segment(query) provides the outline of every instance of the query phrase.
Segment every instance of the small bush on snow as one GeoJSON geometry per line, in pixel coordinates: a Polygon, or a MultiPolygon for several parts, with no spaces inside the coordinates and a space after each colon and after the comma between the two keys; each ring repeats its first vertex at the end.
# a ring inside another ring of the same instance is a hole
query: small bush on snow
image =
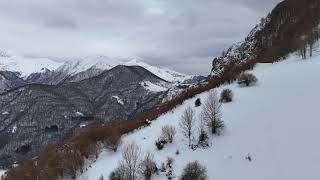
{"type": "Polygon", "coordinates": [[[173,167],[174,159],[170,157],[168,157],[166,161],[166,164],[167,168],[171,169],[173,167]]]}
{"type": "Polygon", "coordinates": [[[163,127],[162,130],[162,135],[161,135],[163,139],[170,143],[172,143],[174,138],[176,134],[176,130],[174,126],[167,125],[163,127]]]}
{"type": "Polygon", "coordinates": [[[258,80],[257,79],[253,74],[247,73],[242,73],[238,78],[238,84],[242,86],[251,86],[256,84],[258,80]]]}
{"type": "Polygon", "coordinates": [[[158,171],[157,165],[154,159],[154,157],[151,153],[147,153],[144,158],[141,162],[139,166],[140,173],[145,180],[150,180],[152,176],[153,175],[157,173],[158,171]]]}
{"type": "Polygon", "coordinates": [[[156,146],[158,150],[162,150],[164,147],[164,145],[168,143],[167,141],[161,138],[159,138],[155,143],[156,146]]]}
{"type": "Polygon", "coordinates": [[[201,102],[200,98],[197,98],[195,102],[195,107],[197,107],[201,106],[201,102]]]}
{"type": "Polygon", "coordinates": [[[205,132],[207,131],[201,130],[199,135],[198,142],[198,146],[203,147],[205,148],[209,146],[208,139],[209,141],[209,137],[207,133],[205,132]]]}
{"type": "Polygon", "coordinates": [[[104,176],[102,174],[99,178],[99,180],[104,180],[104,176]]]}
{"type": "Polygon", "coordinates": [[[175,153],[177,155],[181,154],[180,153],[179,149],[177,149],[175,153]]]}
{"type": "Polygon", "coordinates": [[[228,89],[224,89],[221,93],[220,98],[220,102],[225,103],[232,102],[233,100],[233,94],[232,90],[228,89]]]}
{"type": "Polygon", "coordinates": [[[196,161],[188,164],[186,166],[183,170],[183,172],[181,176],[180,180],[206,180],[207,178],[207,172],[206,167],[202,166],[201,164],[196,161]]]}
{"type": "Polygon", "coordinates": [[[127,177],[128,179],[127,174],[127,169],[122,165],[120,165],[120,166],[116,168],[116,169],[112,171],[109,177],[110,180],[126,180],[127,177]]]}

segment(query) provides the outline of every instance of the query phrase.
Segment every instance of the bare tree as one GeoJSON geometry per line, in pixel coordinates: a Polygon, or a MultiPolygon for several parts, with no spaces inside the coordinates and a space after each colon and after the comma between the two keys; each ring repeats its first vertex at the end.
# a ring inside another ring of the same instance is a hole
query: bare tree
{"type": "Polygon", "coordinates": [[[193,109],[190,107],[188,107],[183,113],[179,125],[182,131],[183,135],[187,138],[188,138],[189,142],[189,146],[191,146],[191,138],[195,121],[195,117],[193,109]]]}
{"type": "Polygon", "coordinates": [[[183,180],[206,180],[207,178],[207,172],[206,167],[203,166],[196,161],[188,164],[187,165],[184,169],[182,175],[180,179],[183,180]]]}
{"type": "Polygon", "coordinates": [[[162,130],[162,138],[163,138],[169,142],[172,143],[175,135],[176,135],[176,130],[174,126],[167,125],[163,127],[162,130]]]}
{"type": "Polygon", "coordinates": [[[140,173],[145,180],[150,180],[152,175],[156,173],[158,170],[156,162],[155,162],[153,154],[149,153],[147,153],[142,161],[139,166],[139,169],[140,173]]]}
{"type": "Polygon", "coordinates": [[[130,180],[134,180],[138,179],[138,170],[141,158],[141,151],[140,147],[136,144],[135,143],[131,143],[127,145],[124,148],[122,155],[122,159],[120,162],[121,165],[124,166],[127,172],[127,179],[130,180]]]}
{"type": "Polygon", "coordinates": [[[119,167],[112,171],[109,177],[110,180],[127,180],[128,176],[128,174],[126,173],[128,173],[127,169],[124,165],[120,165],[119,167]]]}
{"type": "Polygon", "coordinates": [[[204,104],[202,108],[201,117],[202,119],[211,130],[212,134],[220,134],[224,127],[224,122],[223,124],[222,117],[221,108],[222,106],[218,99],[218,97],[216,91],[212,90],[214,91],[210,92],[205,103],[204,104]]]}

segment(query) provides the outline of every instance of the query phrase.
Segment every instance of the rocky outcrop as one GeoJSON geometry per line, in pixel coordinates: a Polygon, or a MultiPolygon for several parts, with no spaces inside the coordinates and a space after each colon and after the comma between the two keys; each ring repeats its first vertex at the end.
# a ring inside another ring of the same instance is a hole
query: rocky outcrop
{"type": "Polygon", "coordinates": [[[278,61],[285,58],[288,54],[302,50],[303,57],[305,58],[307,49],[311,49],[310,56],[312,56],[313,44],[318,41],[320,35],[319,31],[320,11],[320,0],[284,0],[278,4],[266,18],[262,18],[260,23],[251,31],[244,41],[238,43],[232,46],[227,50],[223,52],[221,56],[213,59],[211,76],[219,76],[233,67],[247,62],[253,60],[264,63],[268,63],[278,61]]]}

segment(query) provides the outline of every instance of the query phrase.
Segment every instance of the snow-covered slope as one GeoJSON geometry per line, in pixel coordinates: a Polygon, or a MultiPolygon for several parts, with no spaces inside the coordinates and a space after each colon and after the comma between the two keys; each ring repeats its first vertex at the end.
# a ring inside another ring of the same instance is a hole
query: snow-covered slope
{"type": "MultiPolygon", "coordinates": [[[[194,108],[195,98],[200,98],[203,102],[209,93],[203,93],[185,102],[174,110],[158,118],[148,127],[138,130],[133,133],[123,136],[123,143],[116,153],[106,151],[101,153],[97,161],[77,179],[98,179],[102,173],[106,179],[112,170],[117,166],[121,156],[121,152],[124,144],[134,141],[140,146],[144,152],[153,152],[158,165],[165,161],[168,156],[174,158],[174,175],[179,176],[183,168],[188,162],[196,160],[207,167],[209,180],[233,180],[237,179],[256,180],[286,180],[319,179],[320,155],[320,144],[317,139],[320,135],[320,122],[318,116],[320,104],[320,88],[319,84],[320,70],[320,57],[315,57],[306,61],[295,58],[276,64],[259,64],[253,72],[260,81],[255,87],[244,88],[234,84],[219,88],[218,92],[227,87],[233,90],[235,97],[234,102],[223,105],[223,119],[226,124],[226,130],[221,137],[211,137],[211,147],[207,149],[190,150],[187,145],[187,141],[180,132],[178,124],[182,113],[186,107],[191,106],[198,115],[202,107],[194,108]],[[173,144],[168,145],[161,151],[156,150],[154,143],[160,135],[161,127],[168,124],[176,126],[178,132],[173,144]],[[252,158],[251,162],[245,159],[248,153],[252,158]],[[180,152],[179,156],[174,153],[178,148],[180,152]]],[[[167,179],[164,175],[154,176],[154,179],[167,179]]]]}
{"type": "Polygon", "coordinates": [[[36,73],[43,72],[47,69],[50,70],[54,70],[58,68],[60,66],[64,64],[62,63],[56,62],[52,60],[45,58],[29,58],[18,55],[13,53],[9,53],[1,50],[0,55],[0,70],[3,71],[19,72],[21,75],[21,77],[25,77],[33,73],[36,73]]]}
{"type": "Polygon", "coordinates": [[[130,61],[125,63],[125,65],[132,66],[139,66],[143,67],[159,77],[167,81],[172,82],[183,82],[188,79],[191,79],[192,77],[192,76],[177,72],[167,68],[161,68],[153,66],[136,59],[134,59],[130,61]]]}
{"type": "Polygon", "coordinates": [[[0,170],[0,180],[2,175],[3,176],[5,172],[4,170],[0,170]]]}
{"type": "Polygon", "coordinates": [[[87,70],[91,68],[103,70],[108,70],[116,66],[125,63],[120,59],[116,58],[112,58],[102,55],[97,55],[93,56],[90,56],[82,58],[67,58],[62,60],[66,62],[63,66],[59,67],[69,71],[70,73],[74,74],[82,72],[87,70]]]}

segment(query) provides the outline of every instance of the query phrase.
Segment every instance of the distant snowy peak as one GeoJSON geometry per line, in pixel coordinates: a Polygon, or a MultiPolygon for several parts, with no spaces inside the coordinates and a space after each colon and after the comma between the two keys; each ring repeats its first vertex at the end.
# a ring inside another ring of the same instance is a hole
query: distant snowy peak
{"type": "Polygon", "coordinates": [[[0,70],[3,71],[7,71],[16,72],[20,74],[23,78],[33,73],[38,73],[43,72],[47,70],[54,70],[64,64],[62,63],[56,62],[52,60],[45,58],[31,58],[20,56],[16,54],[3,51],[0,50],[0,70]]]}
{"type": "MultiPolygon", "coordinates": [[[[89,78],[98,74],[103,71],[112,69],[118,65],[134,66],[138,66],[142,67],[146,69],[157,76],[169,82],[184,82],[189,79],[191,79],[194,77],[188,75],[171,70],[167,68],[162,68],[150,65],[142,61],[138,58],[127,59],[123,58],[114,57],[110,57],[103,55],[97,55],[85,57],[75,58],[62,58],[57,61],[46,58],[32,58],[24,57],[8,51],[0,51],[0,71],[8,71],[15,72],[19,73],[21,78],[27,79],[29,75],[34,76],[41,77],[41,74],[45,74],[53,77],[52,73],[46,73],[51,71],[61,75],[60,77],[69,77],[77,75],[75,79],[78,79],[89,78]]],[[[50,76],[43,79],[50,79],[50,76]]],[[[54,80],[50,80],[50,82],[55,82],[54,80]]]]}
{"type": "Polygon", "coordinates": [[[161,68],[153,66],[152,66],[137,59],[134,59],[126,63],[125,64],[125,65],[132,66],[139,66],[143,67],[157,76],[169,82],[183,82],[188,79],[192,78],[192,76],[177,72],[167,68],[161,68]]]}
{"type": "Polygon", "coordinates": [[[146,69],[157,76],[169,82],[183,82],[188,79],[192,78],[192,76],[191,76],[171,70],[167,68],[161,68],[154,66],[148,64],[136,58],[133,59],[128,61],[127,59],[119,58],[113,58],[102,55],[97,55],[95,56],[91,56],[84,58],[67,59],[65,64],[58,69],[62,70],[67,71],[71,74],[75,74],[80,73],[86,71],[90,69],[104,70],[108,70],[118,65],[134,66],[138,66],[142,67],[146,69]]]}
{"type": "Polygon", "coordinates": [[[112,58],[102,55],[97,55],[93,56],[90,56],[82,58],[73,58],[63,59],[66,61],[64,65],[60,67],[60,69],[62,68],[67,69],[72,73],[79,73],[93,68],[96,69],[104,70],[108,70],[118,65],[123,64],[123,63],[120,59],[116,58],[112,58]]]}

